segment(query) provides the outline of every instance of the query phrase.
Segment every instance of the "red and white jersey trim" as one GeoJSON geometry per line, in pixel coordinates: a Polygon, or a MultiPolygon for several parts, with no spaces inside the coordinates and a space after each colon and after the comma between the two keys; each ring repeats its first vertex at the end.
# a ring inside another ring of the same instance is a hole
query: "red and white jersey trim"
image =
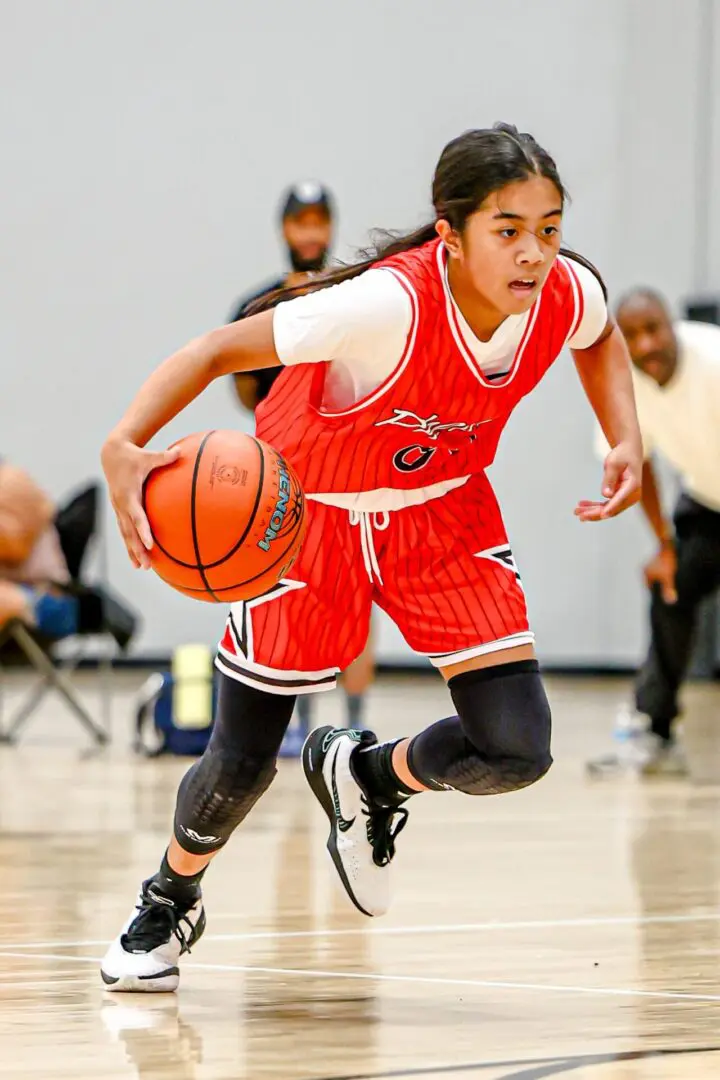
{"type": "Polygon", "coordinates": [[[344,417],[354,414],[371,405],[391,389],[401,376],[406,368],[412,356],[416,341],[419,318],[419,302],[416,290],[404,273],[392,267],[382,267],[384,271],[392,274],[405,290],[410,300],[412,312],[411,323],[403,354],[394,370],[371,394],[367,395],[350,408],[344,410],[334,411],[323,409],[318,410],[323,417],[344,417]]]}
{"type": "Polygon", "coordinates": [[[455,342],[466,364],[481,384],[489,389],[495,390],[507,387],[513,380],[519,369],[524,351],[532,333],[540,309],[541,295],[536,301],[530,311],[521,339],[513,357],[512,366],[507,376],[497,380],[487,380],[481,366],[468,348],[460,327],[454,302],[447,284],[446,273],[445,250],[444,245],[439,245],[437,252],[437,263],[444,290],[447,319],[455,342]]]}
{"type": "Polygon", "coordinates": [[[444,668],[477,657],[494,653],[502,650],[534,644],[535,636],[530,630],[510,635],[475,647],[453,653],[437,655],[429,655],[428,658],[433,666],[437,668],[444,668]]]}
{"type": "Polygon", "coordinates": [[[564,266],[568,273],[571,285],[575,306],[575,316],[570,330],[565,341],[570,341],[577,331],[582,321],[584,313],[584,298],[577,272],[572,264],[572,260],[562,256],[558,256],[558,261],[564,266]]]}

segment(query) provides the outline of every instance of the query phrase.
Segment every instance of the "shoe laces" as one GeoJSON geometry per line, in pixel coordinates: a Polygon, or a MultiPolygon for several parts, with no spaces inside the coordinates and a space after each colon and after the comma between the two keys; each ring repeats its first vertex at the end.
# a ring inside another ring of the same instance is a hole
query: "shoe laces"
{"type": "Polygon", "coordinates": [[[408,811],[403,807],[396,805],[384,806],[375,802],[371,802],[363,795],[361,799],[363,806],[362,813],[366,818],[366,832],[368,840],[373,849],[373,860],[375,864],[381,867],[388,865],[395,855],[395,839],[406,825],[408,817],[408,811]]]}
{"type": "Polygon", "coordinates": [[[181,945],[181,953],[190,952],[190,946],[194,937],[194,926],[187,916],[187,908],[178,908],[173,901],[172,905],[153,901],[144,889],[140,903],[136,905],[137,915],[121,938],[121,945],[125,951],[133,953],[149,952],[165,944],[174,936],[181,945]]]}

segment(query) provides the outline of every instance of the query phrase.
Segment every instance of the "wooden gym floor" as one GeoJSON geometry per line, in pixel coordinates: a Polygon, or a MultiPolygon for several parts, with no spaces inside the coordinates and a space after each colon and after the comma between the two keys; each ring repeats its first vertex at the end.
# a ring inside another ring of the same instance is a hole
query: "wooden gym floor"
{"type": "MultiPolygon", "coordinates": [[[[695,781],[586,780],[584,758],[605,748],[615,706],[628,690],[622,681],[549,680],[555,718],[555,768],[544,782],[522,793],[480,801],[444,793],[415,799],[395,864],[396,900],[387,918],[372,922],[355,913],[336,889],[324,852],[326,823],[304,786],[297,762],[283,762],[278,780],[207,877],[208,932],[184,965],[178,995],[105,995],[98,978],[98,960],[129,911],[138,882],[154,870],[166,839],[175,787],[187,763],[174,760],[139,761],[128,752],[130,695],[139,676],[117,676],[112,747],[87,756],[85,737],[61,704],[47,703],[17,748],[0,748],[0,1075],[19,1080],[138,1078],[145,1080],[369,1080],[373,1078],[532,1080],[563,1075],[575,1080],[696,1080],[720,1076],[720,785],[720,752],[715,737],[720,687],[690,687],[688,737],[695,781]]],[[[372,693],[369,719],[382,736],[412,730],[449,711],[439,679],[383,679],[372,693]]],[[[339,717],[340,697],[328,696],[318,704],[318,723],[339,717]]],[[[21,686],[16,675],[6,685],[6,706],[21,686]]]]}

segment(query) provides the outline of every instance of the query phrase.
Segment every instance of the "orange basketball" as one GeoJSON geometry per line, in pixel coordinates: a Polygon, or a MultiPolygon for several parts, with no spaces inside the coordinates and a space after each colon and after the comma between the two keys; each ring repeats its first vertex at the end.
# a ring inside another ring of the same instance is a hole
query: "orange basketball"
{"type": "Polygon", "coordinates": [[[144,505],[155,542],[149,554],[153,569],[164,581],[180,592],[203,601],[223,603],[254,598],[268,591],[291,568],[301,545],[306,524],[304,495],[299,480],[285,459],[269,445],[240,431],[222,430],[191,434],[177,443],[182,452],[176,463],[151,471],[144,488],[144,505]]]}

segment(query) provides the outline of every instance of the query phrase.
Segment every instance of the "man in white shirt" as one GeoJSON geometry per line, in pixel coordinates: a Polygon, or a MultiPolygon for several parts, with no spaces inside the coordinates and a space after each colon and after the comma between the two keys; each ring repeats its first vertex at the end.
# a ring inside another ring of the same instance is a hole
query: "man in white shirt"
{"type": "Polygon", "coordinates": [[[645,577],[651,592],[651,643],[648,656],[636,680],[635,709],[650,719],[646,733],[629,726],[628,754],[614,755],[588,763],[592,773],[626,764],[634,764],[643,773],[686,774],[686,764],[673,736],[673,723],[679,712],[678,693],[688,669],[699,604],[720,587],[720,327],[703,323],[673,322],[665,300],[651,289],[636,289],[622,297],[616,309],[617,322],[626,339],[633,362],[637,408],[645,454],[642,506],[659,545],[656,553],[645,568],[645,577]],[[681,474],[683,490],[671,523],[663,513],[652,457],[657,451],[681,474]]]}

